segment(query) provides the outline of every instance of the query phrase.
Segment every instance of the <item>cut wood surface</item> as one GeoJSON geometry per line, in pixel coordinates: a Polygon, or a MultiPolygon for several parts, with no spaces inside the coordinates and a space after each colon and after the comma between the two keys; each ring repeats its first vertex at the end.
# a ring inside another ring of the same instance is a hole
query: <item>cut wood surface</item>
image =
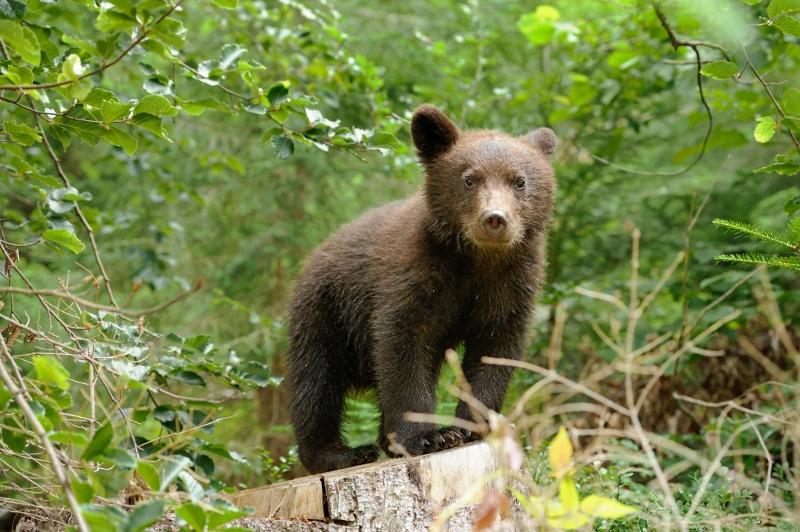
{"type": "MultiPolygon", "coordinates": [[[[505,478],[490,478],[501,466],[500,458],[488,444],[481,442],[441,452],[417,457],[390,460],[331,472],[255,489],[245,490],[229,497],[237,506],[254,508],[255,512],[247,522],[250,527],[253,518],[270,519],[257,528],[261,531],[327,530],[334,531],[424,531],[430,528],[439,512],[477,487],[477,494],[490,490],[505,491],[505,478]]],[[[451,532],[472,530],[474,505],[474,501],[455,512],[445,529],[451,532]]],[[[518,507],[512,522],[524,518],[518,507]]],[[[521,529],[508,522],[502,529],[510,530],[521,529]]]]}

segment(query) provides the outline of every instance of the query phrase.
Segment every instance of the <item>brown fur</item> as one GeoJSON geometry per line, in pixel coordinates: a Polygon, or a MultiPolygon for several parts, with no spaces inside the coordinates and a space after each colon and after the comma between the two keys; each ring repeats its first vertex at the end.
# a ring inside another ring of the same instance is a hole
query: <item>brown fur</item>
{"type": "MultiPolygon", "coordinates": [[[[436,404],[436,388],[445,350],[465,343],[463,369],[476,397],[494,411],[501,408],[512,369],[481,364],[482,355],[519,359],[525,350],[534,297],[542,283],[546,230],[553,208],[555,179],[548,157],[556,146],[553,131],[543,128],[518,138],[492,131],[461,131],[437,108],[425,104],[415,112],[411,126],[413,139],[426,174],[425,188],[412,197],[374,209],[340,230],[314,253],[298,277],[290,308],[288,371],[287,381],[300,458],[308,470],[315,473],[376,461],[379,449],[373,445],[350,449],[343,444],[340,428],[345,395],[351,389],[376,388],[382,414],[380,446],[389,453],[387,434],[396,433],[396,440],[414,456],[455,446],[476,437],[467,431],[402,420],[405,412],[433,412],[436,404]]],[[[471,419],[469,409],[462,402],[455,411],[458,418],[471,419]]]]}

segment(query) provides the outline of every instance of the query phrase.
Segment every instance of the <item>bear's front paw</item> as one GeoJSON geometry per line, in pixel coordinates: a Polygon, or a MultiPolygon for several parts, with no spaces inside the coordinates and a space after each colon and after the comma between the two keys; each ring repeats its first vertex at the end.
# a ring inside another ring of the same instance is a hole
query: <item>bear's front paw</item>
{"type": "Polygon", "coordinates": [[[457,447],[480,438],[478,434],[468,430],[455,427],[446,427],[417,436],[410,438],[403,444],[407,452],[412,455],[421,455],[457,447]]]}

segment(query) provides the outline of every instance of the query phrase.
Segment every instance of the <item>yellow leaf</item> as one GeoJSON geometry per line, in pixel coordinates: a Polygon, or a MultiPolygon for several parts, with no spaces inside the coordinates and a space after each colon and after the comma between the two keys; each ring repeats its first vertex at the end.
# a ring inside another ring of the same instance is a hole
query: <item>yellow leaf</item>
{"type": "Polygon", "coordinates": [[[575,530],[583,526],[589,522],[589,518],[583,514],[575,512],[558,518],[547,518],[547,524],[552,527],[564,530],[575,530]]]}
{"type": "Polygon", "coordinates": [[[570,512],[578,510],[579,506],[579,496],[577,488],[571,478],[567,477],[562,480],[559,487],[559,494],[562,504],[567,511],[570,512]]]}
{"type": "Polygon", "coordinates": [[[549,446],[548,457],[553,476],[559,475],[568,465],[573,455],[573,446],[565,428],[562,426],[558,433],[549,446]]]}
{"type": "Polygon", "coordinates": [[[625,516],[637,511],[637,509],[623,504],[615,500],[594,495],[590,495],[580,502],[580,508],[581,512],[597,517],[607,518],[611,519],[625,516]]]}

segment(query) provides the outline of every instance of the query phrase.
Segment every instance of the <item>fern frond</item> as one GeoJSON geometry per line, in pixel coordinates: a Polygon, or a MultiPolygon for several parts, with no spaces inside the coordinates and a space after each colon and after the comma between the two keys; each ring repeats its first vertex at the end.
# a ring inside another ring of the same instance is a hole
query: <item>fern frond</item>
{"type": "Polygon", "coordinates": [[[762,240],[775,243],[792,249],[796,249],[796,244],[788,239],[786,236],[773,230],[761,228],[745,223],[727,220],[716,219],[711,222],[716,226],[725,228],[740,234],[746,234],[762,240]]]}
{"type": "Polygon", "coordinates": [[[790,219],[787,225],[786,232],[788,238],[795,243],[795,247],[800,246],[800,216],[790,219]]]}
{"type": "Polygon", "coordinates": [[[776,267],[793,270],[800,271],[800,257],[795,257],[775,255],[759,253],[744,253],[742,254],[729,254],[719,255],[714,257],[714,261],[720,261],[751,264],[763,264],[776,267]]]}

